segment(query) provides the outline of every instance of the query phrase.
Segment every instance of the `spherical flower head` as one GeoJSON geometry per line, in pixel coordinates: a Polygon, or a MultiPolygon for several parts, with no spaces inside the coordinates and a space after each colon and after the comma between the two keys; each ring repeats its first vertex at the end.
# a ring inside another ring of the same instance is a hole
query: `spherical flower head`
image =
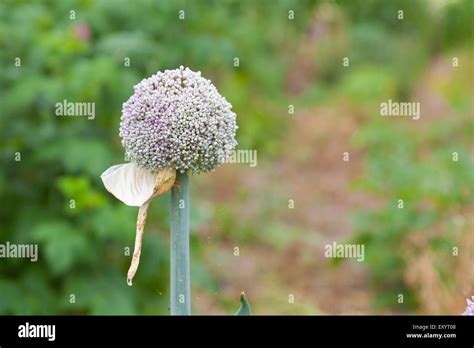
{"type": "Polygon", "coordinates": [[[199,72],[195,72],[181,66],[179,69],[163,71],[143,80],[134,87],[134,93],[123,105],[120,127],[120,135],[125,151],[126,161],[134,161],[140,166],[153,171],[168,166],[182,172],[191,171],[195,173],[212,171],[224,163],[230,151],[234,149],[237,144],[235,137],[237,127],[235,113],[231,111],[232,106],[217,90],[210,80],[203,78],[199,72]]]}
{"type": "Polygon", "coordinates": [[[474,316],[474,296],[472,296],[472,300],[468,299],[466,299],[467,305],[466,309],[463,314],[464,315],[470,316],[474,316]]]}

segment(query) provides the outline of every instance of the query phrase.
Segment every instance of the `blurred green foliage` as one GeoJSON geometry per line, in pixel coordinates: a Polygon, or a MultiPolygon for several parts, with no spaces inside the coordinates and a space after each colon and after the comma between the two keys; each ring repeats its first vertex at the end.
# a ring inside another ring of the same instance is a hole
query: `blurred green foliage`
{"type": "MultiPolygon", "coordinates": [[[[386,56],[371,62],[370,71],[379,71],[385,74],[372,74],[381,81],[371,84],[367,72],[360,72],[360,81],[348,80],[340,85],[344,95],[353,96],[345,91],[348,86],[364,85],[363,96],[356,95],[355,101],[364,101],[364,95],[368,96],[369,103],[390,98],[397,99],[409,95],[417,78],[426,66],[428,57],[432,55],[443,55],[451,63],[451,47],[466,47],[455,54],[466,63],[460,71],[441,86],[434,86],[448,102],[452,113],[448,122],[446,118],[436,119],[427,122],[423,129],[408,127],[401,122],[388,124],[375,115],[368,124],[355,134],[354,143],[365,152],[364,175],[353,184],[355,188],[372,194],[380,200],[376,208],[363,208],[354,216],[355,234],[351,241],[366,244],[366,260],[377,295],[374,303],[377,309],[388,307],[396,311],[410,311],[417,307],[420,295],[406,283],[406,242],[411,234],[421,233],[427,236],[430,247],[434,249],[442,245],[447,255],[451,252],[456,231],[452,229],[442,236],[430,232],[442,223],[453,219],[453,214],[462,213],[463,207],[471,205],[474,201],[474,161],[469,151],[474,135],[472,115],[468,105],[472,105],[472,89],[468,77],[472,72],[472,21],[474,14],[473,1],[449,1],[440,13],[430,17],[428,7],[419,7],[420,2],[399,1],[400,4],[392,4],[395,9],[409,7],[411,11],[405,11],[405,17],[416,14],[420,20],[406,22],[419,27],[407,36],[395,29],[389,21],[377,23],[377,19],[369,24],[379,29],[373,28],[360,36],[363,41],[385,43],[372,50],[357,50],[357,55],[373,51],[386,56]],[[397,301],[399,294],[404,294],[404,302],[401,306],[397,301]],[[462,160],[457,163],[452,160],[455,151],[462,160]],[[404,201],[404,209],[398,209],[398,198],[404,201]],[[376,90],[389,92],[384,94],[377,94],[376,90]],[[375,91],[366,91],[374,85],[375,91]],[[388,248],[397,252],[387,252],[388,248]],[[387,89],[383,86],[397,87],[387,89]]],[[[357,19],[371,14],[370,9],[353,8],[357,19]]],[[[444,266],[438,272],[450,272],[444,266]]],[[[360,34],[356,24],[355,29],[356,36],[360,34]]],[[[390,7],[383,6],[382,14],[390,7]]],[[[433,117],[425,112],[425,118],[433,117]]],[[[381,2],[371,1],[375,6],[381,2]]],[[[362,21],[362,27],[368,26],[362,21]]]]}
{"type": "Polygon", "coordinates": [[[405,294],[404,310],[414,309],[417,302],[417,294],[405,283],[405,274],[407,270],[405,245],[410,234],[419,233],[425,234],[429,240],[429,245],[436,247],[441,242],[445,243],[445,252],[449,255],[454,245],[454,229],[440,236],[430,232],[439,224],[452,219],[453,213],[460,213],[463,206],[468,206],[474,203],[474,162],[467,150],[466,146],[473,137],[473,128],[465,114],[460,114],[448,129],[445,123],[433,125],[431,131],[420,137],[419,132],[401,128],[387,127],[386,122],[379,122],[358,132],[355,140],[368,154],[365,162],[366,172],[364,177],[354,183],[357,188],[373,194],[381,200],[377,209],[364,209],[355,216],[356,234],[352,241],[366,245],[366,260],[370,269],[373,283],[378,292],[375,305],[400,310],[400,306],[396,301],[398,294],[405,294]],[[453,161],[454,151],[463,159],[458,162],[453,161]],[[399,199],[403,200],[403,208],[399,209],[399,199]],[[398,252],[387,252],[388,247],[398,252]]]}

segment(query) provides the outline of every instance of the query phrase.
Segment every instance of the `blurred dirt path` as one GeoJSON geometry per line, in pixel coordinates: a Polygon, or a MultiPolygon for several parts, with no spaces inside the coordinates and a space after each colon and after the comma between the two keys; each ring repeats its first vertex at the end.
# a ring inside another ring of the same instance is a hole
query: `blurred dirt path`
{"type": "MultiPolygon", "coordinates": [[[[211,191],[215,201],[232,203],[241,187],[253,193],[238,210],[239,223],[255,220],[255,214],[276,202],[262,202],[261,195],[271,194],[279,206],[277,214],[273,216],[274,221],[261,221],[265,223],[287,226],[287,241],[281,246],[277,247],[253,241],[245,250],[245,257],[235,261],[222,257],[223,266],[215,267],[212,271],[221,281],[220,288],[230,298],[244,289],[252,296],[260,313],[277,314],[293,314],[297,313],[316,314],[354,314],[371,313],[370,307],[371,291],[366,272],[355,260],[347,260],[335,268],[324,254],[324,245],[345,242],[353,231],[351,216],[356,208],[371,204],[371,199],[351,189],[351,181],[361,174],[360,165],[361,154],[354,150],[350,142],[351,136],[357,128],[357,120],[347,114],[341,114],[342,110],[315,108],[298,111],[285,141],[285,151],[277,158],[271,161],[259,157],[259,165],[254,169],[243,166],[225,166],[212,174],[212,184],[204,188],[211,191]],[[295,209],[288,209],[288,199],[295,200],[295,209]],[[349,152],[349,161],[343,161],[343,152],[349,152]],[[295,304],[289,304],[289,295],[295,295],[295,304]]],[[[202,294],[203,312],[219,312],[218,306],[213,306],[211,300],[202,294]]],[[[230,241],[220,240],[220,250],[232,250],[233,246],[230,241]]],[[[210,231],[208,236],[213,236],[215,231],[210,231]]]]}

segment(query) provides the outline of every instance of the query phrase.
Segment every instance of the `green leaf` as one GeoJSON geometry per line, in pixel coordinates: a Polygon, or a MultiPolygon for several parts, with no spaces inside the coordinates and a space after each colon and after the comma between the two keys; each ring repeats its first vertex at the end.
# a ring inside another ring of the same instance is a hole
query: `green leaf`
{"type": "Polygon", "coordinates": [[[246,297],[244,292],[242,292],[240,296],[241,307],[240,305],[240,307],[235,314],[236,315],[240,316],[251,315],[251,308],[249,303],[246,297]]]}
{"type": "Polygon", "coordinates": [[[47,263],[52,274],[56,275],[65,273],[72,268],[73,265],[87,253],[88,245],[86,237],[81,232],[81,230],[75,227],[64,220],[54,221],[43,223],[33,228],[31,234],[34,241],[40,242],[40,256],[44,250],[47,263]]]}
{"type": "Polygon", "coordinates": [[[62,176],[57,179],[57,185],[59,189],[64,195],[67,200],[66,213],[79,213],[85,208],[96,208],[102,206],[107,201],[104,195],[95,191],[93,187],[91,186],[89,178],[85,176],[62,176]],[[75,209],[70,209],[69,200],[74,198],[75,204],[75,209]]]}
{"type": "MultiPolygon", "coordinates": [[[[61,163],[69,174],[76,173],[88,174],[93,177],[98,177],[115,159],[118,163],[119,158],[113,153],[108,145],[101,141],[94,139],[62,138],[50,142],[44,145],[40,153],[39,151],[36,159],[40,162],[49,161],[57,161],[61,163]]],[[[68,122],[65,118],[63,121],[68,122]]]]}
{"type": "Polygon", "coordinates": [[[22,310],[22,306],[21,306],[23,294],[22,290],[18,283],[7,279],[0,279],[0,290],[2,294],[0,298],[0,313],[5,314],[16,313],[20,313],[22,310]]]}
{"type": "Polygon", "coordinates": [[[133,240],[135,233],[135,228],[137,209],[120,204],[115,204],[113,205],[106,205],[97,209],[94,213],[90,215],[90,219],[89,221],[92,225],[94,234],[101,239],[109,239],[111,238],[120,241],[128,241],[133,240]]]}

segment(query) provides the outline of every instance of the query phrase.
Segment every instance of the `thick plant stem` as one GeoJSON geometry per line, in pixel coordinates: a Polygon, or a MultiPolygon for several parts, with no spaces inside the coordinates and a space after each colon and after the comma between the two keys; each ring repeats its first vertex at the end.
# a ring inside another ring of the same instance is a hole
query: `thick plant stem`
{"type": "Polygon", "coordinates": [[[191,315],[190,285],[190,267],[189,244],[189,179],[187,173],[177,173],[175,185],[171,189],[171,239],[170,243],[171,249],[170,261],[171,267],[170,273],[171,281],[170,290],[171,296],[171,315],[191,315]]]}

